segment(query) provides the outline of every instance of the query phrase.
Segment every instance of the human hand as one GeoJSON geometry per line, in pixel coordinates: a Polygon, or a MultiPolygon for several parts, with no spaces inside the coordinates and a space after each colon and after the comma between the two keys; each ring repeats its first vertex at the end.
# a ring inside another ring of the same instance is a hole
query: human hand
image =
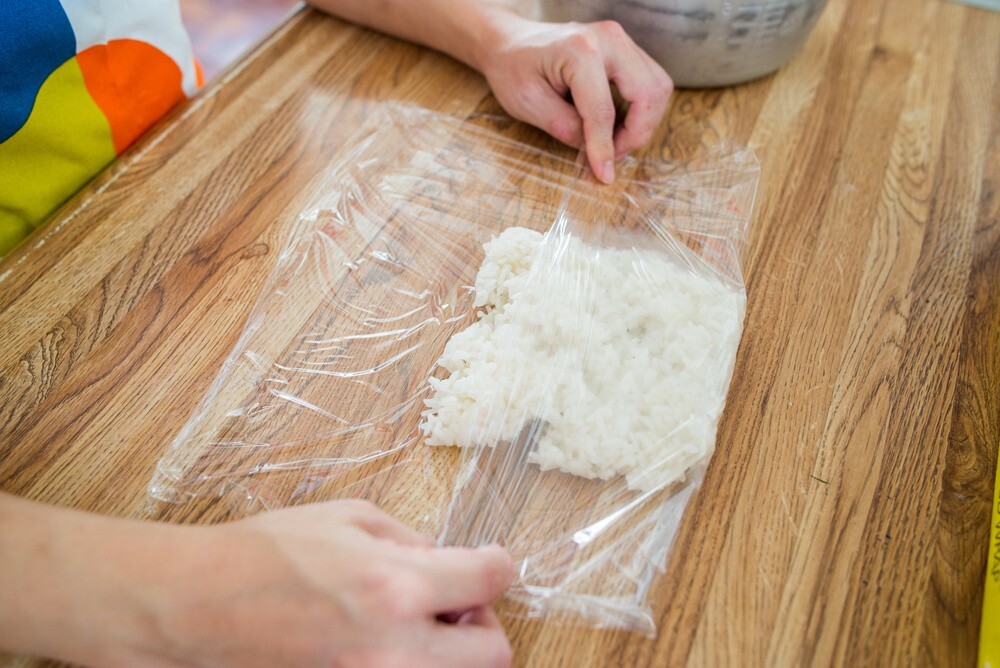
{"type": "Polygon", "coordinates": [[[182,526],[121,520],[25,501],[0,493],[0,620],[0,650],[51,657],[93,666],[204,666],[475,667],[504,668],[511,663],[511,649],[489,604],[507,588],[513,576],[510,557],[502,548],[440,548],[371,505],[356,501],[330,502],[267,513],[237,522],[214,526],[182,526]]]}
{"type": "Polygon", "coordinates": [[[585,143],[589,162],[596,176],[607,183],[614,179],[614,160],[645,144],[659,124],[673,89],[672,81],[662,68],[634,43],[617,22],[582,23],[543,23],[523,18],[504,0],[381,0],[377,2],[358,2],[354,0],[307,0],[320,9],[358,23],[438,49],[475,68],[485,76],[500,104],[513,116],[542,129],[567,144],[580,148],[585,143]],[[630,106],[622,126],[615,130],[616,112],[611,91],[611,81],[630,106]]]}
{"type": "Polygon", "coordinates": [[[440,548],[368,503],[341,501],[268,513],[203,532],[210,537],[180,601],[168,599],[155,610],[159,625],[169,639],[170,655],[187,657],[203,664],[241,666],[475,666],[504,667],[510,664],[511,651],[503,630],[489,606],[509,585],[513,574],[509,555],[500,548],[440,548]]]}
{"type": "Polygon", "coordinates": [[[614,180],[614,160],[647,143],[661,120],[673,89],[672,80],[655,61],[639,48],[616,22],[554,24],[530,21],[510,13],[494,14],[494,40],[484,46],[477,65],[487,79],[497,99],[508,113],[545,131],[566,144],[579,147],[585,143],[589,163],[595,175],[606,184],[614,180]],[[613,82],[629,107],[623,123],[615,129],[616,113],[609,82],[613,82]]]}

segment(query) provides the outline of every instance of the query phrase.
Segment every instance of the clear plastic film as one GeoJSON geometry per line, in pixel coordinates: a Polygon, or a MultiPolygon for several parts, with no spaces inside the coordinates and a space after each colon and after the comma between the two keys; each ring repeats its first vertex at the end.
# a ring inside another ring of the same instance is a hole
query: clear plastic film
{"type": "Polygon", "coordinates": [[[364,498],[444,544],[504,544],[515,559],[517,577],[500,612],[655,632],[645,594],[663,569],[683,512],[711,456],[742,330],[745,296],[739,261],[756,189],[758,166],[745,148],[719,146],[687,161],[623,161],[616,184],[599,187],[578,163],[511,137],[517,129],[496,130],[490,117],[469,121],[405,107],[390,107],[369,121],[301,217],[251,313],[245,330],[197,410],[161,460],[149,489],[154,500],[179,504],[223,496],[232,515],[335,498],[364,498]]]}

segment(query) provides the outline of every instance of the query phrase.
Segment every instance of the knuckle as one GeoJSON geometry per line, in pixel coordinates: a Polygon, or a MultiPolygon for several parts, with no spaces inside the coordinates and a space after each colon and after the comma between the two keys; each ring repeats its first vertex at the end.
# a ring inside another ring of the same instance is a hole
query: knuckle
{"type": "Polygon", "coordinates": [[[558,117],[550,121],[547,131],[555,138],[566,143],[570,143],[575,141],[577,132],[577,125],[574,119],[563,117],[558,117]]]}
{"type": "Polygon", "coordinates": [[[371,612],[380,618],[397,621],[412,619],[420,614],[426,608],[431,595],[430,588],[423,579],[402,572],[381,568],[374,568],[365,576],[363,584],[371,612]]]}
{"type": "Polygon", "coordinates": [[[369,501],[358,499],[349,499],[339,502],[342,504],[342,508],[354,514],[361,515],[369,515],[377,513],[378,509],[374,504],[369,501]]]}
{"type": "Polygon", "coordinates": [[[609,125],[613,123],[616,116],[616,112],[613,103],[609,102],[598,104],[590,110],[589,117],[591,122],[603,126],[609,125]]]}
{"type": "Polygon", "coordinates": [[[657,96],[663,99],[669,98],[674,90],[674,85],[673,81],[669,75],[661,69],[659,69],[654,80],[654,89],[657,96]]]}
{"type": "Polygon", "coordinates": [[[669,99],[674,91],[674,84],[671,78],[664,73],[663,76],[660,87],[660,92],[661,96],[664,100],[669,99]]]}
{"type": "Polygon", "coordinates": [[[508,586],[513,576],[513,563],[508,553],[502,553],[502,557],[489,561],[485,570],[485,583],[491,591],[501,590],[508,586]]]}
{"type": "Polygon", "coordinates": [[[593,31],[587,30],[581,30],[569,38],[569,46],[575,50],[578,54],[585,56],[593,56],[598,55],[601,51],[601,46],[600,41],[593,31]]]}
{"type": "Polygon", "coordinates": [[[346,513],[348,520],[361,525],[378,520],[384,513],[374,504],[366,500],[352,499],[343,502],[342,510],[346,513]]]}
{"type": "Polygon", "coordinates": [[[597,25],[604,35],[615,42],[619,42],[630,39],[629,38],[627,33],[620,23],[614,20],[605,20],[599,22],[597,25]]]}

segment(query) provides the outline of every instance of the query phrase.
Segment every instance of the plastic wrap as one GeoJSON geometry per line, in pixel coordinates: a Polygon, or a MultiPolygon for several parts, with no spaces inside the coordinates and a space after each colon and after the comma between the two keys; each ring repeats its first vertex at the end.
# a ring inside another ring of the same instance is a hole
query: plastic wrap
{"type": "Polygon", "coordinates": [[[179,504],[223,496],[233,516],[330,498],[365,498],[444,544],[504,544],[514,556],[517,574],[502,613],[566,618],[594,625],[655,631],[645,594],[665,562],[686,505],[710,458],[742,328],[745,294],[738,261],[753,203],[758,171],[751,153],[735,147],[716,148],[689,162],[625,160],[614,186],[599,187],[579,164],[493,129],[491,118],[473,122],[406,108],[389,108],[368,122],[299,221],[264,288],[241,337],[198,408],[157,467],[149,492],[158,501],[179,504]]]}

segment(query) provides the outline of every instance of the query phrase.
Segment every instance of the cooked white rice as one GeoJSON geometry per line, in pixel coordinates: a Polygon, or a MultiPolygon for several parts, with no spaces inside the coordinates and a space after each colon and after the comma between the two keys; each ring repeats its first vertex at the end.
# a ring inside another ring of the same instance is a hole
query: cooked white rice
{"type": "Polygon", "coordinates": [[[444,379],[430,378],[434,394],[427,400],[422,427],[429,445],[481,446],[514,439],[530,420],[542,419],[546,427],[528,461],[584,477],[606,479],[623,474],[629,488],[646,491],[684,479],[688,470],[711,453],[741,333],[745,299],[743,293],[702,272],[696,273],[653,250],[595,248],[568,234],[545,236],[524,228],[510,228],[485,245],[486,256],[476,279],[477,322],[451,338],[438,364],[450,374],[444,379]]]}

